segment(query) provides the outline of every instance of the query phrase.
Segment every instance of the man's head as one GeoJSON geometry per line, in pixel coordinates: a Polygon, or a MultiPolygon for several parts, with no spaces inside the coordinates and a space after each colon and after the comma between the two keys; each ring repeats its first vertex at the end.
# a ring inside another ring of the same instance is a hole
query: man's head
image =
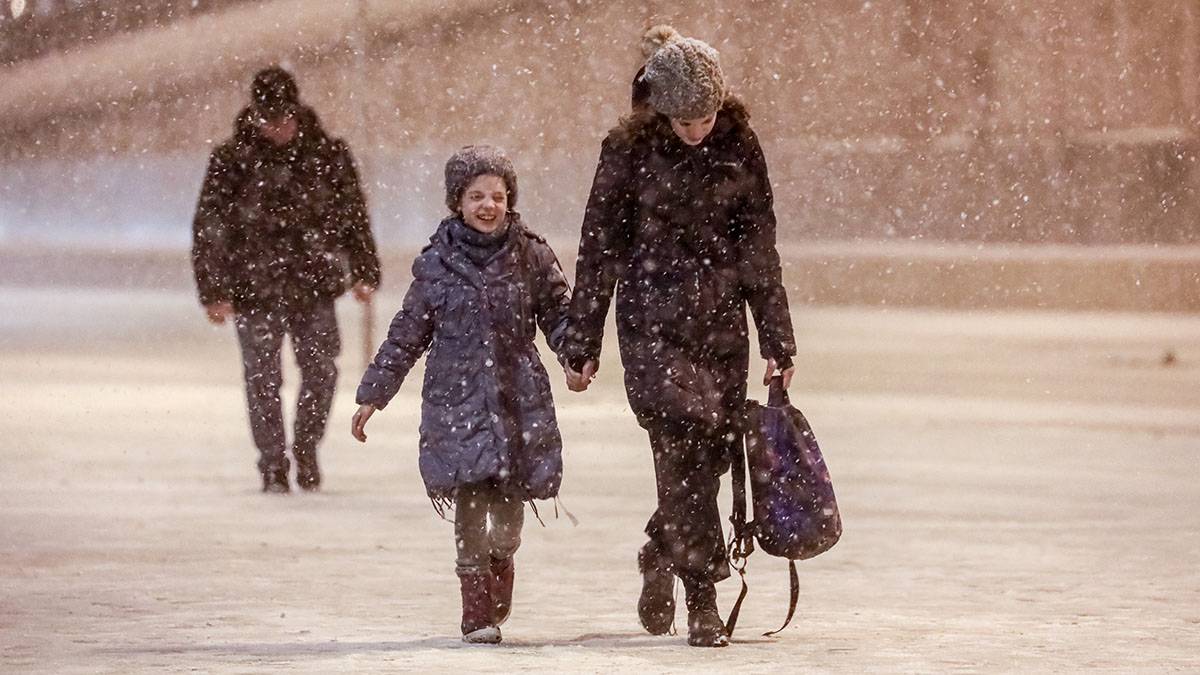
{"type": "Polygon", "coordinates": [[[252,100],[251,107],[257,125],[262,135],[277,145],[285,145],[297,136],[298,126],[295,117],[299,106],[298,89],[295,78],[286,70],[276,65],[257,72],[251,88],[252,100]]]}

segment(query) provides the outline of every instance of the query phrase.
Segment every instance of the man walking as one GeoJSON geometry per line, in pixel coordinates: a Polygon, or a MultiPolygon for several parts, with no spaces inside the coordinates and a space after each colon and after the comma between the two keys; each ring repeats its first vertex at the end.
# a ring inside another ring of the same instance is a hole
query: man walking
{"type": "Polygon", "coordinates": [[[349,149],[341,140],[327,135],[314,112],[299,101],[297,85],[290,72],[273,66],[257,73],[252,86],[252,103],[237,116],[234,135],[212,153],[193,224],[192,262],[201,304],[214,325],[234,320],[241,349],[252,436],[260,454],[258,464],[265,492],[289,492],[289,469],[280,395],[282,381],[281,350],[284,335],[289,336],[302,379],[291,448],[297,465],[297,483],[301,489],[317,490],[322,479],[316,458],[335,390],[340,342],[333,301],[349,287],[358,301],[367,303],[380,281],[379,264],[362,193],[349,149]]]}

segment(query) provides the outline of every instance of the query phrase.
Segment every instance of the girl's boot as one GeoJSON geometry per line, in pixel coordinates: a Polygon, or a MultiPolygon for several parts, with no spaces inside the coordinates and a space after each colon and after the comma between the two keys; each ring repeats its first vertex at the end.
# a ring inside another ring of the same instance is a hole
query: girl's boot
{"type": "Polygon", "coordinates": [[[490,567],[492,586],[492,599],[494,604],[493,623],[497,627],[503,624],[509,617],[511,613],[514,582],[514,558],[510,556],[502,559],[491,558],[490,567]]]}
{"type": "Polygon", "coordinates": [[[491,589],[492,581],[490,572],[461,570],[457,573],[460,579],[462,602],[462,617],[461,628],[464,642],[473,643],[494,644],[501,642],[501,634],[493,619],[494,606],[491,589]]]}

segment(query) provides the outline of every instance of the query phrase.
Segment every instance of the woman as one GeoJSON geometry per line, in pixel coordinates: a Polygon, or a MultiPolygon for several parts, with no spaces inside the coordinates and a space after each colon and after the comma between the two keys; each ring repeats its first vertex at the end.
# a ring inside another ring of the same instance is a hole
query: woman
{"type": "Polygon", "coordinates": [[[659,46],[649,58],[638,82],[646,86],[649,107],[627,117],[605,138],[583,223],[567,340],[568,386],[583,389],[598,367],[604,322],[616,286],[619,343],[628,400],[641,426],[647,430],[654,457],[658,504],[645,529],[649,539],[638,554],[643,583],[638,617],[651,634],[668,633],[674,619],[673,576],[684,582],[688,612],[689,645],[725,646],[729,637],[717,611],[715,582],[730,576],[717,502],[719,477],[726,469],[732,452],[741,452],[740,414],[745,402],[749,355],[746,304],[754,317],[768,377],[779,370],[790,383],[795,345],[775,240],[775,217],[765,161],[743,105],[726,90],[716,50],[662,25],[646,33],[659,46]]]}

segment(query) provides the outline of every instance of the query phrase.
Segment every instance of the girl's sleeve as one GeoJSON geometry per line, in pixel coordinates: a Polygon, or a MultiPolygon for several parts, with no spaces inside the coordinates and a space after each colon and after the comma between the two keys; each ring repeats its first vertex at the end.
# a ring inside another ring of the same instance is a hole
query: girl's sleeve
{"type": "Polygon", "coordinates": [[[575,290],[570,304],[569,323],[564,349],[568,363],[577,368],[585,361],[599,359],[605,322],[619,273],[626,260],[630,243],[632,170],[629,149],[625,143],[618,143],[612,134],[604,141],[585,212],[576,267],[575,290]]]}
{"type": "Polygon", "coordinates": [[[405,296],[402,307],[390,323],[386,340],[381,345],[373,361],[368,367],[357,390],[356,399],[357,404],[369,404],[382,410],[397,393],[406,376],[431,343],[433,334],[433,315],[429,295],[430,284],[418,272],[419,261],[414,266],[414,279],[405,296]]]}
{"type": "Polygon", "coordinates": [[[563,349],[566,338],[570,305],[570,289],[564,273],[556,256],[548,244],[538,241],[534,248],[541,281],[539,285],[536,307],[537,324],[545,336],[548,344],[562,362],[565,357],[563,349]]]}
{"type": "Polygon", "coordinates": [[[739,249],[739,275],[744,296],[749,304],[759,337],[760,350],[763,357],[783,362],[796,353],[793,329],[786,291],[783,284],[781,263],[776,244],[776,219],[773,208],[773,196],[764,156],[757,138],[753,132],[749,130],[745,143],[747,166],[752,178],[750,192],[743,203],[741,243],[739,249]]]}

